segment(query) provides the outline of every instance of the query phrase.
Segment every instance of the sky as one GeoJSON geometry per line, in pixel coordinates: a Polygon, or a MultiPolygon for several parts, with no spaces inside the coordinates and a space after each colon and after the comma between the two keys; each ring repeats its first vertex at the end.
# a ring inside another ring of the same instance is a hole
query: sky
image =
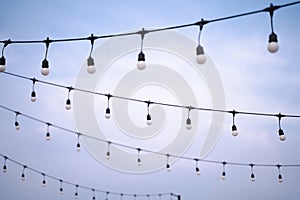
{"type": "MultiPolygon", "coordinates": [[[[136,194],[154,194],[168,192],[180,194],[182,199],[264,199],[296,199],[299,195],[298,185],[300,176],[300,167],[280,168],[284,180],[281,184],[277,181],[278,171],[276,167],[254,167],[255,182],[250,181],[250,167],[226,165],[226,180],[221,180],[222,164],[199,162],[201,175],[195,175],[195,162],[183,159],[172,160],[172,172],[167,172],[164,168],[145,173],[129,173],[114,169],[100,162],[90,151],[87,140],[81,140],[82,148],[80,152],[76,151],[77,136],[51,127],[51,141],[45,141],[46,125],[19,115],[20,130],[16,131],[14,126],[15,114],[4,109],[0,109],[0,153],[21,163],[48,174],[70,182],[106,191],[136,194]]],[[[298,44],[300,9],[300,4],[276,10],[274,14],[274,29],[279,41],[279,51],[273,54],[267,51],[268,37],[270,33],[270,18],[267,12],[208,24],[204,26],[201,36],[201,42],[218,74],[224,88],[216,88],[224,92],[224,109],[251,112],[299,115],[300,111],[299,98],[300,75],[298,56],[300,49],[298,44]]],[[[158,28],[197,22],[203,18],[208,20],[265,8],[271,3],[276,5],[293,1],[216,1],[125,1],[33,1],[2,0],[0,16],[1,20],[0,40],[36,40],[87,37],[91,35],[106,35],[141,30],[141,28],[158,28]]],[[[239,115],[235,118],[239,134],[236,138],[231,135],[232,116],[226,114],[214,147],[202,158],[210,160],[242,163],[289,164],[300,164],[299,153],[300,138],[298,131],[300,127],[299,118],[283,118],[281,124],[287,139],[283,142],[278,139],[278,119],[274,117],[239,115]]],[[[74,87],[85,70],[85,65],[90,49],[90,43],[85,41],[50,44],[48,59],[50,64],[50,75],[45,77],[40,74],[41,65],[45,52],[45,44],[11,44],[6,47],[4,53],[7,62],[6,71],[28,77],[74,87]]],[[[73,106],[69,112],[65,110],[64,105],[68,94],[67,90],[37,83],[35,87],[38,97],[36,102],[29,101],[33,83],[5,74],[0,74],[1,105],[34,117],[71,130],[79,130],[77,109],[84,114],[86,107],[73,106]]],[[[112,113],[117,116],[108,121],[103,118],[107,102],[105,98],[95,96],[94,113],[104,135],[117,142],[131,146],[142,145],[143,149],[159,149],[173,142],[175,136],[183,134],[176,130],[185,120],[180,116],[186,116],[186,110],[162,107],[150,109],[154,113],[163,111],[166,118],[156,136],[139,139],[119,130],[117,109],[112,113]]],[[[60,183],[49,178],[45,188],[41,187],[42,176],[26,169],[26,181],[21,181],[22,167],[7,161],[7,173],[0,173],[0,190],[1,198],[14,200],[21,199],[71,199],[74,195],[74,187],[64,183],[64,195],[59,194],[60,183]]],[[[181,68],[189,65],[187,61],[163,51],[147,50],[147,45],[151,45],[151,34],[145,36],[145,52],[150,65],[146,68],[151,70],[151,65],[167,65],[183,77],[191,88],[199,107],[211,108],[214,91],[210,91],[204,78],[191,68],[181,68]]],[[[140,41],[140,37],[136,36],[129,39],[125,37],[118,40],[120,48],[126,46],[128,41],[136,41],[133,45],[134,51],[127,52],[112,61],[97,81],[96,91],[106,93],[123,86],[122,92],[129,90],[129,85],[121,84],[126,73],[133,71],[132,83],[137,82],[143,77],[150,79],[149,71],[137,71],[135,65],[140,41]]],[[[190,142],[180,155],[193,158],[198,156],[209,127],[215,126],[211,113],[192,111],[193,135],[187,136],[190,142]]],[[[160,85],[138,85],[127,97],[148,98],[163,102],[175,103],[183,97],[176,97],[167,87],[159,89],[160,85]]],[[[143,121],[147,106],[130,103],[128,114],[132,123],[148,130],[143,121]]],[[[197,42],[199,26],[173,30],[190,41],[197,42]]],[[[102,47],[109,44],[109,38],[95,41],[95,58],[102,47]]],[[[92,199],[92,191],[80,189],[79,199],[92,199]]],[[[186,48],[183,41],[172,40],[174,47],[186,48]]],[[[117,48],[114,44],[101,58],[106,58],[117,48]]],[[[128,159],[120,163],[120,167],[137,161],[128,159]]],[[[85,128],[90,129],[90,116],[86,116],[85,128]]],[[[185,93],[178,83],[173,85],[179,93],[185,93]]],[[[96,192],[96,199],[104,199],[106,195],[96,192]]],[[[105,152],[106,146],[100,143],[99,150],[105,152]]],[[[121,103],[117,101],[111,103],[121,109],[121,103]]],[[[108,199],[120,199],[119,195],[111,195],[108,199]]],[[[164,164],[166,158],[162,156],[157,161],[164,164]]],[[[111,159],[117,159],[123,155],[113,154],[111,159]]],[[[160,41],[162,46],[168,43],[166,39],[160,41]]],[[[191,58],[195,53],[195,49],[191,49],[191,58]]],[[[143,165],[147,165],[146,155],[140,154],[146,159],[143,165]]],[[[178,148],[169,154],[177,153],[178,148]]],[[[171,199],[168,195],[162,199],[171,199]]],[[[136,199],[148,199],[143,196],[136,199]]],[[[71,93],[72,102],[75,94],[71,93]]],[[[171,73],[161,79],[170,77],[171,73]]],[[[158,38],[163,36],[156,33],[158,38]]],[[[129,151],[135,156],[136,152],[129,151]]]]}

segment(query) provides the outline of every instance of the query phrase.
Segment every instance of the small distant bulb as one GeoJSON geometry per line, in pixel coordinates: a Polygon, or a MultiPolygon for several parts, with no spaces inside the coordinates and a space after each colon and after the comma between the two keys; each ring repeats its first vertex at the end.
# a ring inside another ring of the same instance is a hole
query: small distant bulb
{"type": "Polygon", "coordinates": [[[48,142],[51,138],[50,133],[48,131],[46,134],[46,139],[48,142]]]}
{"type": "Polygon", "coordinates": [[[274,53],[278,51],[279,47],[277,36],[275,33],[271,33],[269,36],[269,42],[268,47],[267,47],[269,52],[274,53]]]}
{"type": "Polygon", "coordinates": [[[107,108],[105,114],[105,118],[108,119],[111,117],[110,110],[110,108],[107,108]]]}
{"type": "Polygon", "coordinates": [[[42,187],[45,187],[46,185],[46,180],[43,180],[42,183],[42,187]]]}
{"type": "Polygon", "coordinates": [[[47,59],[44,59],[42,62],[42,66],[41,73],[42,75],[47,76],[49,73],[49,61],[48,63],[47,59]]]}
{"type": "Polygon", "coordinates": [[[254,182],[255,181],[255,177],[253,173],[251,175],[251,181],[254,182]]]}
{"type": "Polygon", "coordinates": [[[226,179],[226,175],[225,171],[223,171],[221,177],[222,180],[225,180],[226,179]]]}
{"type": "Polygon", "coordinates": [[[68,99],[67,98],[65,108],[66,110],[70,110],[71,108],[71,101],[72,100],[68,99]]]}
{"type": "Polygon", "coordinates": [[[147,114],[147,119],[146,117],[147,120],[146,121],[147,125],[152,125],[152,121],[151,116],[150,114],[147,114]]]}
{"type": "Polygon", "coordinates": [[[110,151],[107,151],[106,154],[106,159],[109,160],[110,158],[110,151]]]}
{"type": "Polygon", "coordinates": [[[0,72],[4,72],[6,70],[5,63],[6,61],[4,56],[3,55],[0,59],[0,72]]]}
{"type": "Polygon", "coordinates": [[[235,138],[238,134],[237,128],[235,124],[233,124],[232,127],[232,134],[235,138]]]}
{"type": "Polygon", "coordinates": [[[142,51],[138,54],[138,58],[137,67],[139,70],[144,70],[146,68],[145,55],[142,51]]]}
{"type": "Polygon", "coordinates": [[[199,175],[201,174],[199,167],[196,167],[196,174],[199,175]]]}
{"type": "Polygon", "coordinates": [[[21,178],[22,181],[25,181],[25,175],[26,174],[22,173],[21,178]]]}
{"type": "Polygon", "coordinates": [[[196,49],[196,56],[197,54],[196,58],[196,62],[199,64],[204,64],[206,61],[206,56],[205,56],[203,47],[199,44],[196,49]]]}
{"type": "Polygon", "coordinates": [[[33,91],[31,93],[31,101],[34,102],[37,100],[36,93],[37,92],[33,91]]]}
{"type": "Polygon", "coordinates": [[[90,74],[94,74],[96,70],[95,64],[94,63],[94,59],[90,56],[87,60],[87,72],[90,74]]]}
{"type": "Polygon", "coordinates": [[[6,173],[7,171],[7,166],[5,165],[3,165],[3,173],[6,173]]]}
{"type": "Polygon", "coordinates": [[[16,130],[20,130],[20,126],[17,120],[15,123],[15,126],[16,130]]]}
{"type": "Polygon", "coordinates": [[[63,195],[64,193],[64,191],[62,187],[60,187],[60,194],[63,195]]]}
{"type": "Polygon", "coordinates": [[[280,128],[278,131],[279,135],[279,139],[282,141],[285,141],[286,140],[286,136],[284,134],[283,130],[280,128]]]}
{"type": "Polygon", "coordinates": [[[187,130],[191,130],[192,128],[191,119],[189,118],[187,118],[186,123],[186,128],[187,130]]]}
{"type": "Polygon", "coordinates": [[[137,161],[138,166],[141,166],[142,164],[141,158],[138,158],[137,161]]]}
{"type": "Polygon", "coordinates": [[[282,183],[283,181],[282,175],[280,173],[278,176],[278,182],[282,183]]]}
{"type": "Polygon", "coordinates": [[[76,146],[77,151],[79,152],[81,150],[81,146],[79,142],[78,142],[76,146]]]}
{"type": "Polygon", "coordinates": [[[171,167],[170,164],[166,164],[166,168],[169,173],[171,171],[171,167]]]}

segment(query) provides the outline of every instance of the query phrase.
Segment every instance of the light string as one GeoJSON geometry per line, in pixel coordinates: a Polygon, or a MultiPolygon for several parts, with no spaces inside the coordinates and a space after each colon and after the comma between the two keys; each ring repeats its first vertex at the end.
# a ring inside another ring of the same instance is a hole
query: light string
{"type": "MultiPolygon", "coordinates": [[[[78,88],[75,88],[71,86],[67,86],[51,82],[35,79],[37,78],[30,78],[25,76],[12,73],[8,72],[2,72],[2,74],[5,74],[22,79],[33,81],[44,84],[56,87],[63,88],[68,90],[68,99],[66,100],[66,104],[65,108],[70,111],[71,107],[70,93],[72,90],[92,94],[102,96],[106,96],[108,99],[107,108],[105,112],[105,116],[108,120],[111,115],[109,104],[110,99],[113,98],[131,101],[135,102],[144,103],[147,105],[147,112],[146,121],[147,125],[151,125],[152,121],[151,116],[149,112],[149,108],[150,104],[154,104],[162,106],[178,108],[187,109],[188,111],[188,115],[185,126],[189,130],[192,128],[190,116],[190,111],[193,110],[212,112],[219,112],[223,113],[232,114],[233,118],[232,133],[233,137],[238,135],[237,127],[235,123],[235,117],[237,114],[246,115],[259,116],[274,117],[278,118],[279,122],[278,136],[281,141],[285,141],[286,137],[282,128],[281,127],[281,119],[285,117],[294,118],[300,118],[300,115],[282,114],[280,112],[277,114],[266,113],[256,112],[245,111],[227,110],[209,108],[197,107],[183,105],[166,103],[162,102],[146,100],[115,95],[96,92],[78,88]]],[[[16,112],[16,117],[18,115],[16,112]]]]}
{"type": "Polygon", "coordinates": [[[6,60],[4,56],[4,49],[10,44],[17,44],[40,43],[44,43],[46,46],[45,58],[42,62],[42,66],[41,73],[45,76],[49,74],[49,61],[47,60],[48,50],[50,43],[65,42],[80,41],[87,40],[91,42],[91,48],[87,62],[87,69],[88,73],[93,74],[96,70],[94,60],[91,55],[93,50],[94,41],[98,39],[103,39],[108,38],[125,36],[134,35],[141,35],[141,50],[138,55],[138,59],[137,68],[141,70],[145,69],[146,65],[145,60],[145,55],[143,52],[143,42],[145,34],[156,32],[176,29],[188,27],[193,26],[199,26],[200,30],[198,38],[198,44],[196,50],[196,61],[200,64],[204,64],[206,59],[203,48],[200,44],[200,35],[204,25],[209,23],[218,22],[235,18],[262,13],[268,12],[270,14],[271,28],[271,33],[269,36],[269,40],[268,49],[271,53],[275,53],[279,49],[277,36],[274,32],[273,21],[273,16],[275,11],[281,8],[290,6],[295,5],[300,3],[300,1],[296,1],[289,3],[280,5],[276,5],[270,4],[270,6],[263,9],[252,11],[220,18],[209,20],[204,20],[203,18],[199,21],[192,23],[153,29],[147,29],[143,28],[139,31],[123,33],[118,34],[114,34],[95,36],[92,34],[88,37],[73,38],[57,39],[51,39],[48,37],[44,40],[4,40],[0,41],[0,42],[4,44],[2,50],[2,57],[0,57],[0,72],[5,71],[6,60]]]}
{"type": "MultiPolygon", "coordinates": [[[[251,167],[251,171],[253,174],[253,167],[263,167],[276,168],[280,170],[283,167],[287,168],[288,167],[300,167],[300,163],[298,164],[275,164],[255,163],[233,162],[222,161],[205,159],[196,158],[179,155],[172,154],[154,151],[149,149],[137,148],[126,144],[110,141],[100,138],[81,133],[61,126],[56,125],[45,121],[20,112],[18,112],[20,116],[23,116],[32,120],[42,123],[46,124],[48,128],[50,124],[51,124],[51,126],[64,131],[67,132],[74,134],[78,137],[78,133],[82,137],[84,137],[99,141],[108,145],[107,147],[106,158],[109,159],[111,155],[108,153],[111,145],[113,145],[133,150],[138,151],[137,158],[138,164],[141,163],[140,154],[142,151],[148,153],[150,153],[162,156],[166,158],[166,169],[168,172],[171,171],[171,166],[169,161],[171,157],[179,159],[189,160],[195,162],[196,160],[196,164],[198,167],[198,162],[217,164],[221,164],[223,166],[222,179],[225,179],[225,165],[240,166],[251,167]]],[[[2,105],[0,105],[0,108],[2,108],[8,111],[15,113],[16,111],[2,105]]],[[[279,182],[282,182],[282,176],[281,174],[281,178],[279,182]]],[[[196,172],[200,172],[200,168],[198,171],[196,168],[196,172]]],[[[252,178],[252,173],[251,176],[252,178]]]]}
{"type": "Polygon", "coordinates": [[[46,178],[54,180],[58,182],[59,184],[59,190],[58,188],[59,193],[63,195],[65,191],[64,189],[64,185],[68,185],[76,187],[75,188],[74,198],[79,198],[79,194],[78,190],[79,188],[87,190],[92,191],[92,199],[95,200],[96,194],[96,192],[106,195],[106,199],[108,199],[108,194],[111,195],[133,197],[153,197],[170,196],[175,197],[179,200],[180,200],[180,195],[178,194],[168,192],[160,193],[145,194],[141,193],[125,193],[110,191],[99,189],[94,188],[87,186],[77,184],[57,177],[52,175],[50,175],[41,171],[24,164],[18,161],[0,153],[0,156],[4,159],[3,168],[3,173],[7,173],[7,165],[8,165],[7,161],[9,161],[21,167],[22,167],[21,180],[25,182],[25,171],[30,171],[34,173],[42,176],[42,186],[46,188],[46,178]]]}

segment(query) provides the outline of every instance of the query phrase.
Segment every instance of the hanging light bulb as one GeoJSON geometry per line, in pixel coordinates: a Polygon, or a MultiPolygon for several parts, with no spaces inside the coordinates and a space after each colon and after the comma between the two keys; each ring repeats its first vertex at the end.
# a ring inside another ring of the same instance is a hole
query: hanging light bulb
{"type": "Polygon", "coordinates": [[[60,186],[59,191],[62,196],[64,194],[63,185],[63,181],[62,180],[58,180],[60,181],[60,186]]]}
{"type": "Polygon", "coordinates": [[[7,171],[7,167],[6,162],[8,158],[5,156],[4,157],[4,163],[2,169],[3,169],[3,173],[6,173],[7,171]]]}
{"type": "Polygon", "coordinates": [[[17,112],[16,111],[15,122],[15,128],[16,130],[20,130],[20,125],[17,119],[19,114],[21,113],[17,112]]]}
{"type": "Polygon", "coordinates": [[[105,196],[105,200],[108,200],[108,196],[110,192],[108,191],[107,191],[105,196]]]}
{"type": "Polygon", "coordinates": [[[254,164],[250,164],[251,170],[251,174],[250,179],[253,183],[255,180],[255,176],[253,170],[254,164]]]}
{"type": "Polygon", "coordinates": [[[196,62],[199,64],[204,64],[206,62],[206,58],[203,47],[200,43],[200,38],[204,24],[205,24],[205,22],[202,18],[201,21],[199,23],[199,28],[200,28],[198,36],[198,45],[196,49],[196,62]]]}
{"type": "Polygon", "coordinates": [[[78,133],[77,140],[76,150],[79,152],[81,150],[80,139],[80,135],[82,134],[78,133]]]}
{"type": "Polygon", "coordinates": [[[283,182],[283,178],[281,174],[281,168],[280,170],[281,166],[280,164],[277,165],[278,171],[278,182],[281,182],[279,183],[283,182]]]}
{"type": "Polygon", "coordinates": [[[123,198],[124,194],[122,192],[120,195],[120,199],[123,200],[123,198]]]}
{"type": "Polygon", "coordinates": [[[95,189],[92,189],[93,197],[92,195],[92,200],[96,200],[95,193],[95,189]]]}
{"type": "Polygon", "coordinates": [[[9,44],[11,44],[11,40],[10,39],[5,41],[4,40],[4,44],[2,50],[2,56],[0,58],[0,72],[4,72],[6,69],[5,64],[6,66],[6,60],[4,56],[4,51],[5,47],[9,44]]]}
{"type": "Polygon", "coordinates": [[[46,135],[46,139],[48,142],[51,138],[49,128],[51,124],[49,123],[47,123],[47,130],[46,135]]]}
{"type": "Polygon", "coordinates": [[[43,178],[42,183],[42,187],[45,187],[46,186],[46,182],[45,175],[46,174],[42,173],[43,178]]]}
{"type": "Polygon", "coordinates": [[[32,80],[33,82],[31,96],[31,101],[34,102],[35,102],[37,98],[36,93],[34,89],[35,84],[36,80],[34,77],[32,80]]]}
{"type": "Polygon", "coordinates": [[[238,131],[236,126],[235,123],[235,114],[238,113],[234,110],[231,112],[233,116],[232,134],[234,137],[238,135],[238,131]]]}
{"type": "Polygon", "coordinates": [[[21,176],[21,180],[24,181],[25,181],[25,169],[28,167],[24,165],[23,168],[23,170],[21,176]]]}
{"type": "Polygon", "coordinates": [[[152,103],[149,101],[145,102],[147,103],[147,112],[146,121],[147,125],[152,125],[152,121],[151,116],[149,112],[149,105],[152,103]]]}
{"type": "Polygon", "coordinates": [[[171,167],[169,163],[169,159],[170,155],[168,154],[166,154],[167,159],[166,160],[166,168],[169,173],[171,171],[171,167]]]}
{"type": "Polygon", "coordinates": [[[228,163],[224,162],[222,163],[223,167],[223,170],[221,176],[222,181],[223,180],[227,179],[226,178],[225,165],[228,163]]]}
{"type": "Polygon", "coordinates": [[[88,38],[91,42],[91,48],[89,56],[87,60],[87,72],[90,74],[94,74],[96,70],[96,69],[95,65],[94,60],[91,56],[93,49],[94,44],[94,40],[97,38],[93,36],[93,34],[91,34],[91,36],[88,38]]]}
{"type": "Polygon", "coordinates": [[[196,165],[195,170],[197,175],[200,175],[201,171],[200,173],[200,167],[199,169],[198,163],[199,159],[193,159],[196,161],[196,165]]]}
{"type": "Polygon", "coordinates": [[[192,128],[192,126],[190,116],[191,107],[188,107],[188,117],[186,121],[186,128],[187,130],[191,130],[192,128]]]}
{"type": "Polygon", "coordinates": [[[268,47],[267,47],[269,52],[273,53],[277,52],[279,48],[277,36],[274,32],[273,21],[273,15],[275,10],[279,8],[278,6],[273,6],[273,4],[271,3],[269,8],[266,8],[265,11],[268,11],[270,15],[271,27],[271,31],[272,31],[270,35],[269,34],[269,39],[268,43],[269,41],[268,47]]]}
{"type": "Polygon", "coordinates": [[[111,114],[109,106],[109,101],[112,95],[108,94],[106,95],[108,99],[107,103],[107,107],[105,113],[105,118],[108,119],[111,117],[111,114]]]}
{"type": "Polygon", "coordinates": [[[79,195],[78,194],[78,189],[79,185],[76,185],[75,187],[75,191],[74,198],[77,199],[78,199],[79,195]]]}
{"type": "Polygon", "coordinates": [[[46,48],[45,57],[43,61],[42,60],[42,65],[41,74],[45,76],[47,76],[49,73],[49,63],[47,59],[49,44],[52,42],[49,38],[48,36],[46,40],[44,40],[45,45],[46,43],[46,48]]]}
{"type": "Polygon", "coordinates": [[[65,108],[66,110],[70,110],[71,108],[71,102],[70,97],[70,93],[73,88],[72,87],[68,87],[69,91],[68,92],[68,99],[66,101],[65,108]]]}
{"type": "Polygon", "coordinates": [[[138,151],[137,158],[137,163],[139,167],[140,165],[141,167],[142,163],[140,156],[140,153],[141,149],[139,148],[136,150],[138,151]]]}
{"type": "Polygon", "coordinates": [[[281,141],[285,141],[286,139],[286,135],[285,137],[284,132],[282,128],[281,127],[281,118],[285,116],[280,113],[277,115],[276,116],[278,117],[279,121],[279,131],[278,129],[279,138],[281,141]]]}
{"type": "Polygon", "coordinates": [[[107,142],[107,146],[106,159],[109,160],[110,158],[110,148],[111,142],[109,141],[107,142]]]}
{"type": "Polygon", "coordinates": [[[140,70],[144,70],[146,68],[145,55],[143,52],[143,45],[144,35],[147,33],[144,28],[139,32],[141,35],[141,50],[139,54],[138,53],[138,57],[137,68],[140,70]]]}

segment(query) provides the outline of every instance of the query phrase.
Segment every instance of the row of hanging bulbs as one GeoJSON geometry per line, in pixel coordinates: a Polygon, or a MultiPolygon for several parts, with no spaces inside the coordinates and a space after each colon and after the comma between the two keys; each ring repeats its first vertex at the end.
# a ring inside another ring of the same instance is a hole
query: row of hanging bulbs
{"type": "MultiPolygon", "coordinates": [[[[147,33],[181,28],[191,26],[199,26],[198,44],[196,48],[196,62],[199,64],[204,64],[206,61],[206,57],[204,49],[200,42],[200,38],[202,30],[205,24],[213,22],[225,20],[248,15],[261,12],[267,12],[270,14],[271,28],[271,33],[269,36],[268,44],[267,48],[269,52],[274,53],[278,51],[279,47],[277,35],[274,31],[273,20],[274,11],[282,7],[298,4],[300,2],[295,2],[293,3],[277,6],[270,4],[270,6],[264,9],[260,10],[227,17],[210,20],[201,19],[201,21],[195,23],[163,28],[159,29],[145,30],[144,28],[140,31],[130,33],[116,34],[109,35],[103,36],[94,36],[92,33],[90,37],[84,38],[78,38],[55,40],[51,40],[47,36],[46,40],[40,41],[31,41],[32,42],[38,42],[45,43],[46,47],[45,56],[42,62],[41,74],[45,76],[49,75],[49,61],[47,60],[49,45],[54,42],[74,41],[83,40],[89,40],[91,43],[91,47],[89,55],[87,61],[87,72],[91,74],[95,74],[96,70],[94,59],[92,58],[92,54],[94,45],[94,41],[101,38],[116,37],[137,34],[141,35],[141,47],[138,56],[137,68],[140,70],[144,70],[146,67],[146,62],[145,55],[143,49],[144,38],[147,33]]],[[[3,41],[2,55],[0,58],[0,72],[4,72],[6,68],[6,60],[4,56],[4,50],[9,44],[16,43],[30,43],[30,41],[16,41],[8,40],[3,41]]]]}

